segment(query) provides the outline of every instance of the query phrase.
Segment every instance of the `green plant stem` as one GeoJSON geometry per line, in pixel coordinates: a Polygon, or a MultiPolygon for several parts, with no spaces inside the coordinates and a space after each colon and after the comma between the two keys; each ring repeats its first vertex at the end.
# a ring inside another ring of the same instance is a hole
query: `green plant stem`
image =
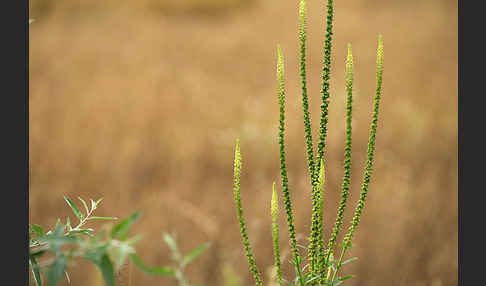
{"type": "Polygon", "coordinates": [[[328,243],[328,249],[329,251],[326,256],[325,262],[322,267],[321,272],[325,271],[329,263],[329,257],[334,247],[340,230],[349,193],[351,173],[351,169],[352,161],[351,163],[352,140],[352,104],[353,70],[353,61],[351,44],[348,44],[348,53],[346,63],[346,134],[344,167],[344,171],[341,198],[338,210],[338,212],[334,227],[328,243]]]}
{"type": "Polygon", "coordinates": [[[306,17],[307,13],[306,8],[306,0],[301,0],[299,7],[299,28],[300,50],[300,71],[302,91],[302,102],[304,122],[304,127],[306,142],[306,148],[309,173],[311,180],[311,185],[315,185],[317,181],[316,175],[314,170],[315,168],[314,158],[313,143],[311,128],[311,124],[309,108],[308,96],[307,91],[306,68],[306,17]]]}
{"type": "Polygon", "coordinates": [[[246,254],[248,260],[249,266],[254,278],[257,285],[259,286],[263,285],[260,274],[256,266],[250,243],[248,237],[247,233],[246,226],[243,215],[243,211],[240,194],[240,181],[241,167],[242,163],[241,160],[241,156],[239,144],[239,140],[237,138],[235,150],[234,175],[234,185],[233,183],[234,191],[234,198],[236,205],[237,210],[237,214],[240,226],[240,230],[242,238],[242,242],[245,248],[246,254]]]}
{"type": "Polygon", "coordinates": [[[306,0],[300,0],[299,9],[299,29],[300,51],[300,71],[302,91],[302,102],[304,127],[306,143],[306,150],[311,187],[311,193],[313,212],[312,210],[311,233],[309,239],[308,255],[311,265],[310,267],[311,273],[315,274],[317,262],[317,250],[319,227],[318,229],[319,213],[319,204],[320,200],[319,195],[319,190],[317,186],[317,181],[315,169],[313,145],[312,133],[307,92],[306,67],[306,16],[307,18],[306,4],[306,0]]]}
{"type": "Polygon", "coordinates": [[[286,165],[285,154],[284,132],[285,130],[285,99],[284,76],[284,65],[282,53],[279,45],[277,45],[278,60],[277,63],[277,78],[278,86],[277,90],[278,96],[280,114],[279,121],[279,132],[280,164],[282,187],[289,231],[289,236],[293,255],[295,262],[295,266],[300,286],[304,286],[304,283],[300,268],[301,257],[298,251],[297,246],[292,210],[286,165]]]}
{"type": "Polygon", "coordinates": [[[334,19],[333,0],[327,0],[327,6],[326,29],[324,47],[324,59],[322,77],[322,86],[321,90],[322,96],[321,110],[320,127],[318,147],[318,162],[320,159],[324,159],[326,140],[327,132],[328,114],[329,96],[330,98],[329,90],[330,86],[329,79],[330,81],[331,63],[332,35],[333,35],[333,17],[334,19]]]}
{"type": "Polygon", "coordinates": [[[351,225],[347,234],[344,239],[342,251],[331,282],[333,282],[342,265],[342,260],[346,251],[349,247],[356,229],[360,221],[361,214],[365,204],[372,172],[375,147],[375,142],[379,111],[379,105],[382,91],[383,63],[383,43],[381,34],[379,36],[378,41],[376,73],[376,94],[374,99],[374,103],[372,119],[367,154],[367,159],[362,187],[359,200],[355,210],[355,213],[351,225]]]}

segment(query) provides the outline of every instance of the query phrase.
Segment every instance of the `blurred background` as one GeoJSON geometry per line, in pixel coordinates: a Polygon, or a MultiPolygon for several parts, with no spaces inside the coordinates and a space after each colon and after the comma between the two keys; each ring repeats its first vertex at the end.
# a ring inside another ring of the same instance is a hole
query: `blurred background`
{"type": "MultiPolygon", "coordinates": [[[[97,215],[125,217],[136,210],[142,210],[142,216],[132,230],[144,235],[136,250],[148,265],[171,265],[169,248],[162,241],[162,232],[176,233],[182,251],[187,252],[204,242],[211,242],[211,247],[187,268],[188,280],[199,284],[233,286],[253,285],[240,237],[233,197],[232,183],[235,138],[240,137],[243,160],[242,199],[250,238],[258,266],[266,282],[273,262],[270,226],[270,202],[272,181],[280,182],[277,133],[278,117],[275,68],[277,42],[282,46],[286,63],[288,172],[299,241],[305,244],[310,227],[311,205],[306,163],[298,65],[298,0],[194,0],[82,1],[30,0],[30,16],[38,20],[30,28],[30,141],[31,179],[29,199],[30,221],[52,229],[59,216],[63,218],[71,214],[62,196],[92,198],[105,197],[97,215]]],[[[383,34],[385,57],[384,82],[374,170],[366,206],[349,257],[359,257],[356,262],[345,265],[344,274],[357,274],[346,285],[457,285],[458,254],[457,209],[458,172],[457,131],[457,1],[447,0],[409,1],[360,0],[356,1],[335,1],[335,22],[328,142],[328,165],[324,208],[326,239],[334,222],[342,182],[345,127],[345,60],[347,43],[352,43],[355,67],[353,129],[353,161],[351,195],[343,227],[347,230],[360,190],[366,154],[375,84],[375,64],[378,33],[383,34]]],[[[308,83],[314,139],[318,130],[325,9],[324,1],[308,1],[308,83]]],[[[149,276],[129,265],[119,273],[119,285],[176,285],[174,278],[149,276]]],[[[101,285],[98,270],[81,262],[71,274],[72,285],[101,285]]],[[[285,217],[281,211],[281,254],[288,255],[289,247],[285,217]]],[[[283,263],[286,278],[294,276],[286,255],[283,263]]]]}

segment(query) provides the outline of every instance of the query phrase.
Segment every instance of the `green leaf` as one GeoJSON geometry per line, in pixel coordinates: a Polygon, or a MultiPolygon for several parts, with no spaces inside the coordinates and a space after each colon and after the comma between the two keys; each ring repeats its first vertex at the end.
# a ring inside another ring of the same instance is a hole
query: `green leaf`
{"type": "MultiPolygon", "coordinates": [[[[311,282],[319,278],[319,276],[316,276],[312,277],[312,278],[306,281],[306,284],[311,282]]],[[[308,277],[310,278],[310,276],[308,277]]]]}
{"type": "Polygon", "coordinates": [[[66,269],[66,260],[62,252],[60,255],[56,257],[55,261],[53,263],[50,267],[47,273],[48,286],[57,286],[59,281],[60,281],[63,276],[66,269]]]}
{"type": "Polygon", "coordinates": [[[101,270],[103,278],[107,286],[115,286],[115,280],[113,266],[107,254],[105,253],[101,258],[100,262],[97,265],[100,270],[101,270]]]}
{"type": "Polygon", "coordinates": [[[69,234],[75,234],[80,233],[90,236],[94,236],[94,230],[90,228],[84,229],[77,228],[75,229],[71,229],[73,230],[69,231],[69,234]]]}
{"type": "Polygon", "coordinates": [[[42,286],[42,282],[39,269],[39,266],[35,258],[36,257],[30,256],[29,261],[31,265],[32,270],[34,277],[34,281],[35,281],[37,286],[42,286]]]}
{"type": "Polygon", "coordinates": [[[101,198],[99,199],[95,202],[95,204],[97,207],[98,205],[103,199],[104,198],[101,198]]]}
{"type": "Polygon", "coordinates": [[[353,257],[355,258],[351,258],[347,260],[346,259],[343,263],[342,261],[342,265],[343,265],[350,262],[354,261],[358,259],[357,257],[353,257]]]}
{"type": "Polygon", "coordinates": [[[184,266],[186,265],[197,257],[204,251],[208,248],[210,244],[208,243],[206,243],[199,246],[191,252],[186,256],[184,258],[182,262],[182,266],[184,266]]]}
{"type": "Polygon", "coordinates": [[[34,257],[39,256],[46,252],[49,248],[49,246],[43,246],[45,247],[40,247],[33,250],[30,250],[29,248],[29,255],[30,257],[34,257]]]}
{"type": "Polygon", "coordinates": [[[102,274],[104,280],[107,286],[114,286],[115,282],[113,266],[106,251],[110,244],[106,242],[99,245],[94,249],[89,251],[84,254],[84,258],[89,261],[93,263],[98,267],[102,274]]]}
{"type": "Polygon", "coordinates": [[[151,267],[144,264],[139,257],[135,254],[130,254],[130,257],[134,263],[138,266],[138,268],[147,273],[151,275],[155,275],[172,276],[176,273],[175,272],[172,268],[168,267],[151,267]]]}
{"type": "Polygon", "coordinates": [[[343,281],[354,277],[354,275],[348,275],[337,279],[337,281],[343,281]]]}
{"type": "Polygon", "coordinates": [[[104,221],[109,220],[116,220],[119,218],[113,217],[101,217],[93,216],[95,217],[90,217],[86,220],[104,221]]]}
{"type": "Polygon", "coordinates": [[[82,203],[86,211],[87,216],[89,212],[89,211],[88,207],[85,201],[80,197],[77,198],[82,202],[82,203]]]}
{"type": "Polygon", "coordinates": [[[305,250],[309,249],[305,246],[300,244],[297,244],[297,247],[299,247],[305,250]]]}
{"type": "Polygon", "coordinates": [[[65,236],[63,232],[65,227],[61,225],[56,228],[53,232],[43,238],[43,242],[44,241],[48,243],[50,248],[52,248],[52,251],[56,253],[60,250],[60,248],[63,244],[72,242],[76,239],[73,237],[65,236]]]}
{"type": "Polygon", "coordinates": [[[34,224],[30,224],[30,227],[33,232],[37,238],[39,238],[45,235],[45,231],[44,230],[41,226],[34,224]]]}
{"type": "Polygon", "coordinates": [[[181,255],[179,252],[176,241],[175,240],[170,234],[164,233],[163,235],[163,239],[169,247],[171,251],[173,259],[178,262],[181,260],[181,255]]]}
{"type": "Polygon", "coordinates": [[[164,233],[163,235],[163,239],[169,247],[173,252],[178,252],[177,244],[176,244],[175,240],[170,234],[164,233]]]}
{"type": "Polygon", "coordinates": [[[64,196],[64,198],[67,203],[71,208],[74,213],[79,219],[80,220],[82,220],[84,216],[83,215],[76,206],[68,197],[64,196]]]}
{"type": "Polygon", "coordinates": [[[85,259],[94,263],[95,264],[100,264],[102,256],[106,253],[106,251],[109,246],[109,242],[105,242],[101,243],[92,243],[96,246],[85,253],[84,256],[85,259]]]}
{"type": "Polygon", "coordinates": [[[310,266],[310,264],[306,264],[302,269],[302,271],[305,271],[306,268],[310,266]]]}
{"type": "Polygon", "coordinates": [[[127,234],[130,227],[138,218],[140,216],[140,212],[137,211],[132,214],[128,217],[122,220],[121,222],[114,226],[111,232],[111,237],[113,238],[117,238],[122,241],[126,239],[127,234]]]}
{"type": "Polygon", "coordinates": [[[349,275],[339,278],[336,280],[332,282],[325,282],[325,285],[334,286],[342,284],[344,280],[350,279],[351,278],[355,276],[353,275],[349,275]]]}
{"type": "Polygon", "coordinates": [[[131,238],[126,240],[126,243],[129,245],[133,245],[140,241],[142,238],[142,236],[141,235],[137,235],[131,238]]]}
{"type": "Polygon", "coordinates": [[[68,216],[67,219],[66,227],[68,231],[71,231],[72,229],[70,222],[70,220],[68,216]]]}
{"type": "Polygon", "coordinates": [[[59,217],[56,223],[55,228],[58,228],[59,226],[63,226],[64,229],[64,227],[61,222],[60,218],[59,217]]]}

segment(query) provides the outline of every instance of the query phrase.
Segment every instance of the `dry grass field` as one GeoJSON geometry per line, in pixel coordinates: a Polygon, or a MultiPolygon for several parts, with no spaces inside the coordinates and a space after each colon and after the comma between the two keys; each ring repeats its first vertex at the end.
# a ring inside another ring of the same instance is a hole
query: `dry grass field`
{"type": "MultiPolygon", "coordinates": [[[[232,191],[234,139],[240,137],[243,160],[242,200],[257,263],[265,278],[273,262],[270,226],[270,203],[272,182],[280,180],[277,139],[278,109],[276,93],[276,43],[281,44],[286,59],[288,171],[299,238],[303,243],[309,232],[311,213],[310,189],[307,174],[298,67],[297,1],[267,0],[206,0],[74,1],[31,0],[30,16],[38,20],[30,26],[30,142],[31,174],[29,205],[31,222],[52,227],[58,216],[67,217],[71,212],[61,197],[104,198],[98,215],[124,217],[138,209],[143,213],[133,230],[144,235],[137,248],[141,257],[150,265],[170,264],[170,253],[162,238],[162,232],[175,233],[182,249],[187,252],[202,242],[211,241],[211,247],[187,268],[190,281],[207,285],[238,286],[253,285],[240,237],[232,191]]],[[[346,44],[352,42],[355,66],[355,93],[353,123],[353,166],[350,205],[345,217],[346,229],[359,193],[365,160],[374,91],[377,35],[383,33],[385,56],[384,83],[374,171],[367,203],[350,254],[359,259],[343,268],[345,273],[357,275],[345,285],[392,285],[441,286],[457,285],[458,232],[457,227],[458,166],[457,93],[457,0],[410,1],[361,0],[356,1],[335,1],[335,24],[328,143],[328,165],[324,209],[325,227],[328,234],[335,218],[343,172],[345,98],[344,77],[346,44]]],[[[308,82],[314,138],[317,134],[324,27],[324,1],[308,1],[308,82]]],[[[120,285],[177,285],[172,278],[148,276],[128,264],[119,275],[120,285]]],[[[96,268],[81,263],[70,273],[73,286],[99,286],[101,282],[96,268]]],[[[281,247],[284,255],[289,249],[285,220],[282,215],[281,247]]],[[[285,258],[284,269],[287,277],[294,272],[285,258]]]]}

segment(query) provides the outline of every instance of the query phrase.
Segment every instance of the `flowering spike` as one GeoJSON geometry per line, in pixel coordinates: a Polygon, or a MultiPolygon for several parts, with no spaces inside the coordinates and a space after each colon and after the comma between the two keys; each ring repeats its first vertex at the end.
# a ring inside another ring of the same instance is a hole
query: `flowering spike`
{"type": "Polygon", "coordinates": [[[295,231],[293,214],[289,188],[285,157],[285,145],[284,141],[285,121],[285,99],[284,76],[284,66],[282,53],[279,44],[277,47],[278,56],[277,67],[277,77],[278,87],[277,89],[280,115],[279,118],[279,136],[280,160],[280,167],[283,193],[288,225],[290,242],[300,285],[305,285],[300,271],[300,264],[301,258],[297,248],[296,234],[295,231]]]}
{"type": "Polygon", "coordinates": [[[240,184],[241,164],[242,166],[241,157],[239,139],[237,139],[235,149],[234,172],[234,182],[233,186],[234,192],[234,198],[236,205],[237,210],[237,214],[240,226],[240,231],[242,238],[242,242],[245,248],[247,259],[248,257],[249,266],[255,280],[257,286],[263,285],[261,280],[260,275],[256,266],[250,243],[248,237],[245,223],[244,219],[240,193],[240,184]]]}

